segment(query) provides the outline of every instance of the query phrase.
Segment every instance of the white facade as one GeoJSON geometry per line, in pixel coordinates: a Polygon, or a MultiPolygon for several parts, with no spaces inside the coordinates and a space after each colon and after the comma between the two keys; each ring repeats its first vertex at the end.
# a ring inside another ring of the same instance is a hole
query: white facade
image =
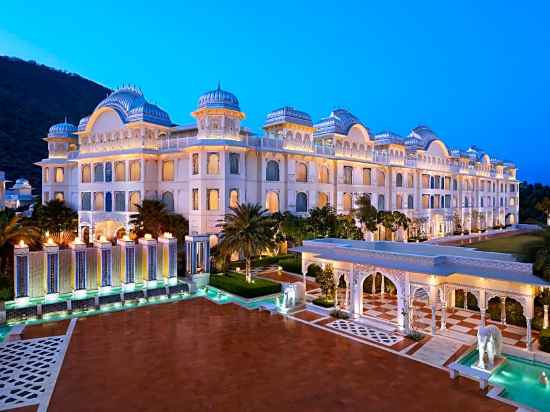
{"type": "Polygon", "coordinates": [[[231,205],[240,202],[260,203],[271,211],[288,211],[301,214],[314,207],[329,204],[340,213],[349,212],[361,194],[368,193],[378,210],[398,210],[421,221],[423,229],[429,237],[451,233],[458,218],[466,230],[514,223],[518,221],[519,185],[514,164],[494,159],[474,146],[465,151],[449,149],[444,142],[425,126],[416,127],[405,139],[390,133],[373,134],[352,114],[342,109],[336,110],[315,125],[308,114],[286,107],[269,113],[261,135],[256,135],[241,126],[244,115],[235,96],[219,88],[200,96],[198,109],[193,112],[197,124],[189,126],[174,126],[165,112],[146,101],[142,93],[134,88],[118,89],[100,103],[91,115],[81,120],[78,128],[65,122],[51,127],[47,137],[49,157],[39,162],[43,172],[42,199],[62,198],[79,212],[80,230],[87,228],[94,239],[101,235],[112,236],[121,228],[128,230],[129,217],[135,210],[134,204],[146,199],[161,199],[170,209],[190,219],[190,233],[216,233],[218,222],[231,205]]]}

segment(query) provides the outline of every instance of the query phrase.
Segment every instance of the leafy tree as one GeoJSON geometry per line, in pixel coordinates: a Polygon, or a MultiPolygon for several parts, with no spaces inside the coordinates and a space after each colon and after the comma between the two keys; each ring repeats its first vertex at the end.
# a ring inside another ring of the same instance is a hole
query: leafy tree
{"type": "Polygon", "coordinates": [[[353,216],[351,215],[338,215],[337,217],[336,236],[340,238],[348,239],[361,240],[363,237],[361,230],[357,225],[353,216]]]}
{"type": "Polygon", "coordinates": [[[306,218],[292,214],[291,212],[286,211],[283,213],[278,212],[271,215],[273,220],[274,220],[276,229],[276,241],[281,242],[285,241],[291,244],[297,245],[301,245],[304,239],[312,238],[313,237],[308,228],[308,223],[306,218]]]}
{"type": "Polygon", "coordinates": [[[535,208],[545,214],[547,219],[547,225],[550,226],[550,197],[545,197],[535,205],[535,208]]]}
{"type": "Polygon", "coordinates": [[[356,204],[356,208],[354,211],[355,216],[359,221],[365,230],[371,232],[375,232],[377,229],[377,210],[371,203],[371,198],[367,195],[362,195],[357,199],[356,204]]]}
{"type": "Polygon", "coordinates": [[[540,184],[540,183],[531,184],[526,182],[520,183],[519,192],[519,202],[520,206],[519,211],[519,219],[520,223],[540,223],[547,222],[548,215],[542,210],[536,207],[538,203],[543,202],[544,198],[550,198],[550,186],[540,184]]]}
{"type": "Polygon", "coordinates": [[[324,269],[319,275],[317,279],[321,290],[324,297],[329,300],[333,300],[335,295],[336,287],[334,276],[333,268],[331,264],[327,264],[324,269]]]}
{"type": "Polygon", "coordinates": [[[157,237],[164,232],[168,230],[167,226],[169,217],[169,213],[163,203],[157,200],[143,200],[142,205],[135,205],[137,208],[137,213],[130,216],[130,224],[133,225],[134,231],[140,237],[147,233],[151,234],[152,236],[157,237]]]}
{"type": "Polygon", "coordinates": [[[336,212],[334,208],[330,206],[325,206],[321,208],[316,207],[310,210],[307,220],[309,227],[315,238],[336,236],[338,220],[336,212]]]}
{"type": "Polygon", "coordinates": [[[39,203],[35,205],[31,219],[34,225],[41,230],[43,235],[47,233],[59,244],[67,244],[74,239],[78,226],[78,213],[69,207],[62,201],[56,199],[50,201],[43,205],[39,203]]]}
{"type": "Polygon", "coordinates": [[[275,247],[275,228],[276,222],[267,211],[258,204],[240,204],[235,207],[230,208],[230,212],[225,214],[223,220],[217,226],[221,228],[221,240],[219,244],[220,253],[225,256],[230,256],[236,252],[240,253],[245,259],[245,267],[246,281],[251,283],[251,263],[252,259],[261,253],[271,249],[275,247]]]}

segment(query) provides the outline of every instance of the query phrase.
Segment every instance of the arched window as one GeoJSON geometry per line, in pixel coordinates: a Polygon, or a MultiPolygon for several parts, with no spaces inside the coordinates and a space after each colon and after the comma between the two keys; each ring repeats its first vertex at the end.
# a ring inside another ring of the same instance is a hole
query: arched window
{"type": "Polygon", "coordinates": [[[343,198],[343,209],[346,211],[351,211],[352,209],[352,195],[349,193],[344,193],[343,198]]]}
{"type": "Polygon", "coordinates": [[[277,161],[273,160],[269,160],[267,163],[266,172],[266,180],[269,181],[278,181],[280,180],[279,173],[279,164],[277,161]]]}
{"type": "Polygon", "coordinates": [[[131,161],[130,162],[130,181],[140,181],[141,179],[141,161],[139,160],[133,160],[131,161]]]}
{"type": "Polygon", "coordinates": [[[403,198],[402,194],[396,194],[396,208],[398,209],[402,209],[403,207],[403,198]]]}
{"type": "Polygon", "coordinates": [[[218,210],[219,208],[219,190],[217,189],[207,189],[207,210],[218,210]]]}
{"type": "Polygon", "coordinates": [[[120,191],[116,191],[114,196],[115,200],[115,211],[125,211],[125,192],[120,191]]]}
{"type": "Polygon", "coordinates": [[[468,197],[465,197],[464,201],[464,205],[467,209],[469,206],[469,201],[468,197]]]}
{"type": "Polygon", "coordinates": [[[484,199],[482,196],[480,199],[480,207],[484,208],[482,207],[484,207],[484,199]]]}
{"type": "Polygon", "coordinates": [[[353,167],[351,166],[344,166],[343,170],[344,174],[344,184],[349,184],[349,185],[353,184],[353,167]]]}
{"type": "Polygon", "coordinates": [[[379,194],[381,195],[378,195],[378,210],[381,211],[385,209],[385,198],[383,194],[379,194]]]}
{"type": "Polygon", "coordinates": [[[371,173],[372,173],[370,168],[363,168],[363,185],[369,185],[369,187],[372,183],[371,177],[372,177],[371,173]]]}
{"type": "Polygon", "coordinates": [[[318,199],[318,207],[321,208],[328,206],[328,196],[327,194],[323,192],[319,192],[318,199]]]}
{"type": "Polygon", "coordinates": [[[385,185],[385,174],[383,171],[379,170],[377,172],[377,186],[382,187],[386,186],[385,185]]]}
{"type": "Polygon", "coordinates": [[[279,197],[277,193],[275,192],[268,192],[266,196],[266,209],[271,213],[275,213],[279,211],[279,197]]]}
{"type": "Polygon", "coordinates": [[[411,173],[410,172],[407,176],[407,187],[409,188],[413,188],[414,186],[414,175],[411,173]]]}
{"type": "Polygon", "coordinates": [[[458,184],[457,179],[453,179],[453,191],[457,191],[458,189],[458,184]]]}
{"type": "Polygon", "coordinates": [[[329,183],[329,171],[328,167],[323,165],[323,166],[320,167],[319,172],[319,182],[322,183],[329,183]]]}
{"type": "Polygon", "coordinates": [[[162,194],[161,200],[165,207],[169,212],[173,212],[174,210],[174,197],[172,193],[173,192],[167,191],[162,194]]]}
{"type": "Polygon", "coordinates": [[[131,212],[136,212],[137,210],[137,206],[135,205],[141,205],[141,194],[138,190],[134,192],[130,192],[129,195],[128,210],[131,212]]]}
{"type": "Polygon", "coordinates": [[[104,196],[103,192],[95,192],[94,195],[94,210],[97,211],[104,211],[104,196]]]}
{"type": "Polygon", "coordinates": [[[219,174],[219,167],[220,161],[219,154],[217,153],[208,153],[207,158],[207,174],[211,175],[215,175],[219,174]]]}
{"type": "Polygon", "coordinates": [[[105,197],[105,211],[107,212],[111,212],[112,210],[112,196],[111,192],[106,192],[105,197]]]}
{"type": "Polygon", "coordinates": [[[302,192],[298,192],[296,196],[296,212],[307,212],[308,208],[308,201],[306,193],[302,192]]]}
{"type": "Polygon", "coordinates": [[[407,208],[409,209],[413,209],[414,207],[414,199],[413,195],[408,195],[407,202],[407,208]]]}
{"type": "Polygon", "coordinates": [[[123,161],[118,161],[116,162],[115,163],[115,181],[124,181],[125,179],[125,162],[123,161]]]}
{"type": "Polygon", "coordinates": [[[403,187],[403,175],[401,173],[397,173],[396,178],[396,187],[403,187]]]}
{"type": "Polygon", "coordinates": [[[430,188],[433,189],[435,188],[435,178],[434,176],[430,176],[430,188]]]}
{"type": "Polygon", "coordinates": [[[166,160],[162,161],[162,171],[161,176],[163,181],[173,181],[174,179],[174,160],[166,160]]]}
{"type": "Polygon", "coordinates": [[[91,168],[89,164],[84,164],[86,165],[82,165],[81,172],[81,179],[82,183],[90,183],[91,181],[91,168]]]}
{"type": "Polygon", "coordinates": [[[301,162],[297,162],[296,165],[296,181],[299,182],[307,182],[308,178],[308,173],[307,166],[305,163],[301,162]]]}
{"type": "Polygon", "coordinates": [[[103,182],[104,180],[104,170],[103,163],[98,163],[94,165],[94,182],[103,182]]]}
{"type": "Polygon", "coordinates": [[[233,208],[238,206],[239,202],[239,194],[238,189],[232,189],[230,190],[229,199],[229,206],[233,208]]]}
{"type": "Polygon", "coordinates": [[[105,182],[112,182],[112,163],[110,162],[106,162],[105,165],[105,182]]]}

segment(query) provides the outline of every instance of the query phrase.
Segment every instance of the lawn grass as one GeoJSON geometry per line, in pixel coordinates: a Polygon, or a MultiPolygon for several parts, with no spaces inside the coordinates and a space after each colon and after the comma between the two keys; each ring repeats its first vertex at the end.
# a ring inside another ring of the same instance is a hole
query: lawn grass
{"type": "Polygon", "coordinates": [[[512,236],[492,239],[464,245],[466,247],[488,252],[496,252],[513,254],[519,257],[524,257],[528,249],[529,249],[537,245],[537,243],[542,243],[542,239],[538,235],[525,234],[512,236]]]}
{"type": "Polygon", "coordinates": [[[209,284],[215,287],[236,295],[249,299],[272,294],[279,293],[281,290],[281,284],[268,280],[255,278],[252,283],[247,283],[244,275],[232,272],[229,273],[225,274],[210,275],[210,279],[209,284]]]}

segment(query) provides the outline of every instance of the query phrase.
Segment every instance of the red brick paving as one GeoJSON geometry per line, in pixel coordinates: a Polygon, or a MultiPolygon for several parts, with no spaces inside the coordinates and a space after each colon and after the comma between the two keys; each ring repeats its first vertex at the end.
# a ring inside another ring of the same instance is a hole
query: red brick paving
{"type": "MultiPolygon", "coordinates": [[[[266,272],[261,272],[258,277],[270,279],[279,282],[288,282],[292,283],[299,282],[303,282],[303,277],[298,276],[281,271],[270,271],[266,272]]],[[[316,282],[306,280],[306,291],[317,289],[320,287],[316,282]]]]}
{"type": "Polygon", "coordinates": [[[39,324],[32,325],[28,325],[23,329],[22,339],[31,339],[44,337],[51,336],[64,335],[66,331],[69,324],[69,320],[65,320],[61,321],[58,321],[39,324]]]}
{"type": "Polygon", "coordinates": [[[325,317],[316,313],[305,310],[304,311],[293,314],[294,317],[307,321],[313,321],[325,317]]]}
{"type": "Polygon", "coordinates": [[[381,411],[509,411],[514,409],[479,393],[478,383],[464,379],[451,382],[446,372],[342,337],[295,321],[254,311],[248,311],[235,305],[218,305],[203,299],[187,301],[95,316],[78,321],[50,404],[49,411],[170,411],[174,410],[277,411],[295,410],[299,411],[360,410],[381,411]]]}

